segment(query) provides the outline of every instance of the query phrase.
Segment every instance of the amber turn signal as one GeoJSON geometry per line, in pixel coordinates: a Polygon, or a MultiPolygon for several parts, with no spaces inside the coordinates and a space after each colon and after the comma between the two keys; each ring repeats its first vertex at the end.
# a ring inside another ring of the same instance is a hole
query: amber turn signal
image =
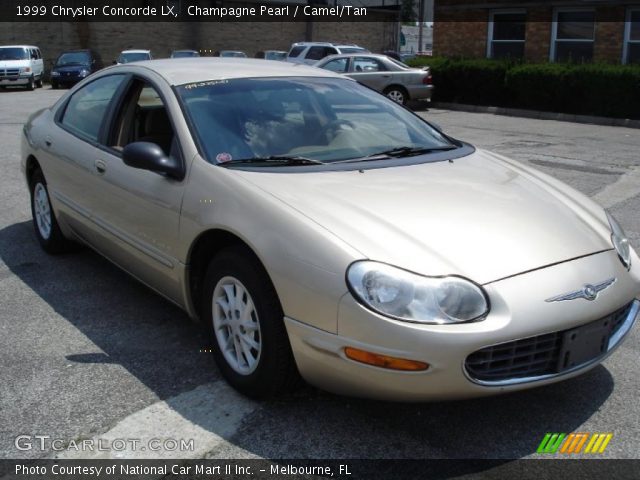
{"type": "Polygon", "coordinates": [[[423,362],[412,360],[392,357],[365,351],[350,347],[344,349],[346,357],[358,362],[388,369],[408,371],[420,371],[428,369],[429,364],[423,362]]]}

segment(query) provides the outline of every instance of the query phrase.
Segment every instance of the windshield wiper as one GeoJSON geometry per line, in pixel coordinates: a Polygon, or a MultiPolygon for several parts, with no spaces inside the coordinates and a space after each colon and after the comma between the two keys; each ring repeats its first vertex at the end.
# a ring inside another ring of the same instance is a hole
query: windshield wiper
{"type": "Polygon", "coordinates": [[[421,147],[401,146],[357,158],[349,159],[332,163],[346,163],[353,162],[370,161],[392,157],[397,158],[406,157],[424,154],[446,151],[457,149],[458,147],[454,146],[432,147],[421,147]]]}
{"type": "Polygon", "coordinates": [[[242,159],[236,159],[226,162],[217,164],[221,166],[228,166],[238,164],[262,163],[273,164],[270,166],[280,166],[303,165],[311,165],[326,164],[321,161],[299,156],[292,156],[270,155],[272,156],[261,157],[257,157],[242,159]]]}

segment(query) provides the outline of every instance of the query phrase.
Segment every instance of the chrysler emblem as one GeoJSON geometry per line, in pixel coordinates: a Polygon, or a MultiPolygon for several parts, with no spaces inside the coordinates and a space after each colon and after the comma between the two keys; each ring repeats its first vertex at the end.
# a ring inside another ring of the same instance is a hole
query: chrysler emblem
{"type": "Polygon", "coordinates": [[[595,300],[597,297],[599,292],[607,288],[611,285],[616,282],[616,278],[613,277],[596,284],[585,284],[582,289],[552,297],[545,300],[547,302],[551,302],[571,300],[582,298],[591,301],[595,300]]]}

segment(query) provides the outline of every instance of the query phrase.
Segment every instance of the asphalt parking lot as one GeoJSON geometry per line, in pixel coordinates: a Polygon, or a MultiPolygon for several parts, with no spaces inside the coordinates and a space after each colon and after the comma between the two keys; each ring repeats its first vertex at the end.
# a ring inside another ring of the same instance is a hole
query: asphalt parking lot
{"type": "MultiPolygon", "coordinates": [[[[193,450],[170,454],[174,457],[215,458],[520,458],[533,456],[545,432],[614,432],[604,458],[640,458],[640,407],[636,367],[640,362],[640,334],[638,326],[615,355],[587,374],[564,383],[505,396],[447,403],[399,404],[338,397],[306,386],[292,396],[267,402],[253,402],[238,395],[224,384],[210,355],[200,351],[208,346],[206,336],[179,310],[89,250],[52,258],[41,251],[32,232],[28,193],[19,169],[21,126],[31,112],[50,105],[65,92],[45,88],[33,92],[0,90],[0,319],[0,458],[33,458],[55,456],[50,440],[59,439],[58,445],[81,439],[166,437],[195,440],[193,450]],[[18,450],[13,442],[18,435],[45,435],[45,449],[18,450]]],[[[530,164],[567,183],[609,207],[626,230],[635,248],[640,247],[640,134],[639,130],[435,110],[419,112],[455,136],[530,164]]],[[[163,453],[135,450],[122,456],[148,457],[163,453]]],[[[88,453],[84,455],[112,456],[115,452],[88,453]]]]}

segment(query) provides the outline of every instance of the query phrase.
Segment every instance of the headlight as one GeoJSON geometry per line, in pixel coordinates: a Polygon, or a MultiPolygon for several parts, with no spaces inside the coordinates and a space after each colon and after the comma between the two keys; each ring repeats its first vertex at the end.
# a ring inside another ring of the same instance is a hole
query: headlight
{"type": "Polygon", "coordinates": [[[79,73],[80,76],[84,77],[90,74],[90,71],[87,69],[81,69],[79,73]]]}
{"type": "Polygon", "coordinates": [[[631,252],[629,242],[622,228],[612,215],[606,212],[607,216],[612,232],[611,237],[612,243],[618,255],[624,266],[628,269],[630,269],[631,263],[631,252]]]}
{"type": "Polygon", "coordinates": [[[60,74],[60,72],[56,71],[52,71],[51,74],[52,77],[59,76],[60,74]]]}
{"type": "Polygon", "coordinates": [[[428,324],[447,324],[472,321],[484,317],[489,311],[488,299],[481,287],[468,280],[456,276],[436,277],[425,277],[388,265],[371,261],[359,261],[352,264],[347,271],[348,284],[356,299],[365,306],[383,315],[406,321],[428,324]]]}
{"type": "Polygon", "coordinates": [[[29,73],[31,72],[31,68],[29,67],[21,67],[19,71],[21,75],[22,74],[25,73],[29,73]]]}

